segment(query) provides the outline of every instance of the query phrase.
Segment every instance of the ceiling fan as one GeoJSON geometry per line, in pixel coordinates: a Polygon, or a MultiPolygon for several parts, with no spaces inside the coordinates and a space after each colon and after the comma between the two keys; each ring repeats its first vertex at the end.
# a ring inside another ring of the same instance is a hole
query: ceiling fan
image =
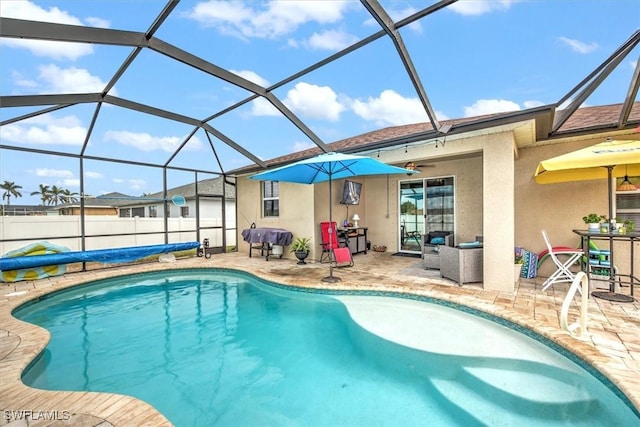
{"type": "Polygon", "coordinates": [[[404,166],[405,169],[411,170],[415,170],[416,168],[420,168],[435,167],[435,165],[433,164],[416,164],[415,162],[409,161],[404,166]]]}

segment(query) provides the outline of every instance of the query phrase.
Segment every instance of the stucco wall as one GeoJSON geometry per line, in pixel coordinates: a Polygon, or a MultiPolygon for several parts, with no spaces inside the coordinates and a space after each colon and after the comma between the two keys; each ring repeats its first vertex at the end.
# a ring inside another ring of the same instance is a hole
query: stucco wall
{"type": "MultiPolygon", "coordinates": [[[[282,228],[292,232],[295,237],[313,237],[311,257],[315,259],[315,253],[319,247],[320,240],[316,239],[314,223],[316,223],[314,216],[314,186],[310,185],[286,183],[282,182],[279,184],[280,194],[279,204],[280,208],[280,217],[262,217],[261,182],[242,177],[237,179],[238,246],[238,251],[249,253],[249,244],[243,241],[241,233],[243,229],[249,228],[253,222],[259,227],[282,228]]],[[[283,258],[296,258],[290,253],[286,247],[283,258]]]]}
{"type": "MultiPolygon", "coordinates": [[[[591,212],[602,214],[608,211],[606,180],[542,185],[535,183],[533,176],[537,165],[541,160],[604,141],[604,136],[519,149],[516,160],[513,134],[509,131],[499,133],[480,135],[448,142],[437,147],[432,143],[382,151],[375,157],[384,162],[401,166],[408,160],[433,165],[421,169],[421,173],[412,177],[401,175],[358,177],[353,179],[364,184],[360,206],[349,206],[349,219],[357,212],[361,219],[360,225],[368,227],[369,239],[373,245],[384,245],[392,252],[398,251],[398,189],[400,180],[415,179],[443,176],[454,176],[456,181],[456,243],[474,240],[476,235],[484,235],[484,288],[508,292],[513,291],[513,246],[520,246],[537,253],[545,248],[541,230],[546,228],[554,245],[576,246],[579,239],[571,230],[585,227],[581,217],[591,212]]],[[[328,184],[310,186],[281,183],[281,217],[277,219],[260,219],[260,184],[241,177],[238,181],[238,212],[256,212],[255,217],[245,220],[239,215],[239,232],[253,221],[258,225],[287,228],[296,235],[314,236],[314,259],[319,259],[319,222],[328,220],[329,204],[328,184]]],[[[331,203],[334,220],[339,223],[346,218],[346,207],[339,204],[344,179],[333,181],[331,203]]],[[[616,264],[621,271],[629,271],[629,244],[616,244],[616,264]]],[[[553,271],[549,262],[544,262],[538,275],[547,276],[553,271]]],[[[239,250],[248,251],[248,245],[240,243],[239,250]]],[[[640,272],[640,261],[636,259],[634,269],[640,272]]],[[[636,243],[636,254],[640,253],[640,243],[636,243]]]]}
{"type": "MultiPolygon", "coordinates": [[[[423,169],[418,176],[422,178],[452,175],[456,177],[456,242],[473,241],[477,235],[484,235],[485,259],[493,262],[487,267],[486,261],[484,282],[487,289],[513,290],[513,175],[513,145],[511,132],[500,133],[453,141],[435,148],[430,144],[412,146],[410,150],[397,149],[385,151],[379,156],[380,160],[391,164],[402,165],[408,160],[438,158],[433,167],[423,169]],[[491,216],[501,218],[487,225],[486,218],[491,216]],[[490,206],[486,205],[487,197],[491,202],[490,206]],[[495,237],[487,237],[488,232],[495,237]]],[[[314,236],[314,252],[310,256],[317,260],[320,256],[319,245],[321,241],[319,223],[329,219],[329,202],[333,213],[333,220],[339,223],[346,217],[346,207],[339,204],[344,180],[332,181],[332,194],[330,203],[328,182],[310,186],[280,183],[280,218],[261,218],[261,208],[260,183],[241,176],[238,180],[237,195],[240,232],[254,221],[258,226],[279,227],[292,231],[294,235],[314,236]],[[304,208],[313,206],[313,214],[304,208]],[[255,213],[251,218],[241,216],[255,213]]],[[[406,175],[355,177],[356,181],[364,183],[360,205],[349,207],[349,218],[356,212],[361,217],[360,225],[368,227],[368,239],[374,244],[387,246],[389,251],[396,252],[399,246],[398,199],[398,181],[409,179],[406,175]]],[[[248,245],[240,243],[239,251],[248,252],[248,245]]],[[[285,257],[294,257],[285,252],[285,257]]]]}

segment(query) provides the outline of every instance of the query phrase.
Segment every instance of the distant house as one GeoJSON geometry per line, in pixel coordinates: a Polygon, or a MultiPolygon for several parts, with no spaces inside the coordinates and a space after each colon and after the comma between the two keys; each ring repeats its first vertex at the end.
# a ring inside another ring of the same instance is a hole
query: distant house
{"type": "Polygon", "coordinates": [[[10,216],[35,216],[53,215],[58,214],[54,211],[53,211],[51,206],[37,205],[13,205],[4,205],[1,207],[3,215],[10,216]]]}
{"type": "MultiPolygon", "coordinates": [[[[94,197],[86,197],[84,200],[84,215],[101,215],[118,216],[118,205],[122,203],[123,200],[127,200],[133,198],[131,196],[116,192],[110,193],[94,197]]],[[[81,206],[79,202],[61,204],[50,208],[58,212],[59,215],[81,215],[81,206]]]]}
{"type": "Polygon", "coordinates": [[[223,178],[220,177],[198,181],[196,190],[196,184],[189,184],[169,189],[168,188],[166,198],[162,192],[150,194],[133,200],[119,201],[119,217],[141,217],[162,218],[166,199],[167,203],[167,217],[196,218],[196,209],[200,209],[200,217],[213,217],[218,218],[222,217],[223,196],[226,200],[225,208],[227,217],[231,216],[229,210],[235,214],[235,201],[236,195],[235,182],[228,179],[223,190],[223,178]]]}

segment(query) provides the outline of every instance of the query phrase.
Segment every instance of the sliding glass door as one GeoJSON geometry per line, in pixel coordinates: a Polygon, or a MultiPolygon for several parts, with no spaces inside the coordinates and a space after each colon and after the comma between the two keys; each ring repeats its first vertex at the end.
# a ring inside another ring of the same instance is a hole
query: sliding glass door
{"type": "Polygon", "coordinates": [[[427,207],[425,217],[426,231],[447,231],[454,232],[455,218],[454,181],[454,177],[441,177],[443,178],[426,179],[427,207]]]}
{"type": "Polygon", "coordinates": [[[399,234],[400,252],[421,253],[422,235],[430,231],[447,231],[454,232],[455,222],[455,198],[454,177],[448,176],[404,181],[400,181],[399,198],[399,221],[400,227],[399,234]]]}
{"type": "Polygon", "coordinates": [[[400,222],[400,251],[421,253],[421,238],[424,228],[424,180],[416,180],[400,182],[400,222]]]}

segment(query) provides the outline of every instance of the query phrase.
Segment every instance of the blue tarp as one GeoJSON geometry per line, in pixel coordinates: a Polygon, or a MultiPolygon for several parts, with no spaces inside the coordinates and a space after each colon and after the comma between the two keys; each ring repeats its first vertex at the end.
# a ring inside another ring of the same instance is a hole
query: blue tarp
{"type": "Polygon", "coordinates": [[[0,258],[0,271],[4,271],[17,270],[45,266],[65,264],[77,262],[98,262],[105,263],[128,262],[134,261],[151,255],[192,249],[199,247],[200,242],[188,242],[184,243],[178,243],[118,248],[93,250],[40,255],[9,257],[4,257],[0,258]]]}

